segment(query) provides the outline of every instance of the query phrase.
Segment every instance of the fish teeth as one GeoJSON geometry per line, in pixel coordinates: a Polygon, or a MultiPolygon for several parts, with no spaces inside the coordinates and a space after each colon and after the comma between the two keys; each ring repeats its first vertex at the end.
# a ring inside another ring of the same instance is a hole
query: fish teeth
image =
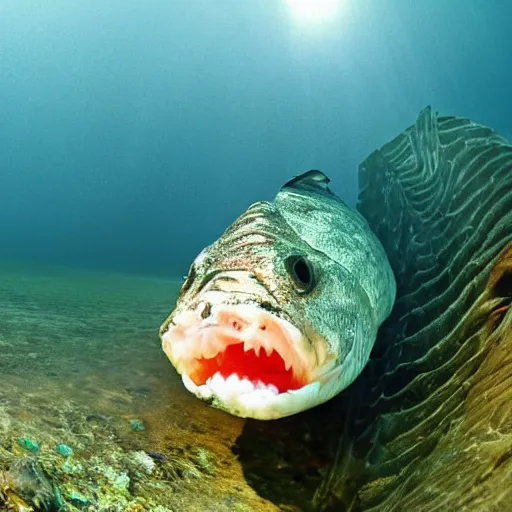
{"type": "Polygon", "coordinates": [[[225,381],[227,386],[232,387],[240,382],[240,380],[239,376],[235,373],[233,373],[225,381]]]}
{"type": "Polygon", "coordinates": [[[224,400],[228,399],[233,396],[240,394],[240,377],[236,373],[232,374],[226,379],[224,379],[220,372],[216,372],[209,384],[210,389],[220,398],[224,400]]]}
{"type": "Polygon", "coordinates": [[[268,358],[273,353],[274,349],[271,344],[270,342],[264,342],[264,349],[268,358]]]}
{"type": "Polygon", "coordinates": [[[253,348],[255,344],[255,340],[251,339],[246,339],[244,342],[244,352],[247,352],[253,348]]]}
{"type": "Polygon", "coordinates": [[[247,393],[253,391],[254,391],[255,387],[253,383],[249,380],[247,378],[243,378],[240,382],[239,385],[239,389],[240,393],[247,393]]]}
{"type": "Polygon", "coordinates": [[[270,384],[266,386],[266,390],[267,389],[273,393],[274,395],[278,395],[279,394],[279,390],[278,389],[275,385],[271,384],[270,384]]]}
{"type": "Polygon", "coordinates": [[[224,387],[224,379],[220,373],[221,372],[216,372],[207,382],[208,387],[216,394],[219,395],[221,394],[224,387]]]}
{"type": "Polygon", "coordinates": [[[219,371],[206,381],[206,386],[221,399],[228,399],[234,396],[257,392],[275,396],[280,394],[278,388],[272,384],[266,384],[259,380],[255,382],[250,381],[247,377],[240,378],[235,372],[225,379],[219,371]]]}
{"type": "Polygon", "coordinates": [[[261,335],[261,333],[256,325],[251,325],[253,326],[247,328],[243,334],[242,339],[244,343],[244,351],[247,352],[253,348],[258,358],[262,347],[268,356],[270,356],[274,350],[272,343],[269,339],[261,335]]]}
{"type": "Polygon", "coordinates": [[[257,339],[253,338],[249,338],[244,341],[244,352],[247,352],[253,349],[257,357],[259,357],[261,346],[257,339]]]}
{"type": "Polygon", "coordinates": [[[258,380],[257,382],[256,380],[255,388],[258,389],[266,389],[266,385],[260,380],[258,380]]]}

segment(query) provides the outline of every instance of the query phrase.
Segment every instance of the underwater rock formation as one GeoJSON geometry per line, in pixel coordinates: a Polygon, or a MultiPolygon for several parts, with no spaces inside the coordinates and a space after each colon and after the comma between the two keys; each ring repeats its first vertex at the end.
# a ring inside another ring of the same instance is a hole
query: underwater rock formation
{"type": "Polygon", "coordinates": [[[342,397],[345,421],[343,437],[338,444],[336,457],[315,497],[317,509],[342,511],[455,510],[487,511],[512,509],[512,316],[510,306],[512,295],[512,147],[492,130],[460,117],[438,117],[429,107],[420,113],[416,124],[367,158],[360,167],[360,193],[358,207],[386,249],[397,279],[398,291],[394,311],[381,329],[371,359],[363,375],[342,397]]]}

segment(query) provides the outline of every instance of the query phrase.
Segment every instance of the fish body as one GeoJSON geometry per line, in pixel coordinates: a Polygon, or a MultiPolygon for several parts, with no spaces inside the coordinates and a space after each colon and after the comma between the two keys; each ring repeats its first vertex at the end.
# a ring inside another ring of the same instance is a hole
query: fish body
{"type": "Polygon", "coordinates": [[[163,350],[182,377],[185,387],[198,397],[234,415],[259,419],[273,419],[291,415],[325,402],[350,385],[366,365],[380,325],[390,313],[395,299],[396,287],[394,276],[383,248],[361,215],[349,209],[328,187],[329,179],[319,171],[308,171],[285,184],[272,202],[262,201],[252,205],[211,245],[205,248],[193,262],[173,310],[160,329],[163,350]]]}

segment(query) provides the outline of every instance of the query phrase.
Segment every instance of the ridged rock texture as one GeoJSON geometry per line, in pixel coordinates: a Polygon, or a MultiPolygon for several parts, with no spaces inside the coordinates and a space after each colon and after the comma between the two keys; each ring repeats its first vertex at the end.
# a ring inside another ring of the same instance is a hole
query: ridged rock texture
{"type": "Polygon", "coordinates": [[[510,306],[512,294],[512,147],[494,131],[463,118],[440,117],[428,107],[418,117],[416,124],[367,158],[360,167],[360,193],[358,207],[387,250],[399,287],[394,312],[382,327],[371,360],[362,376],[344,393],[342,409],[346,419],[344,432],[337,449],[336,457],[314,499],[318,510],[355,511],[512,511],[512,315],[510,306]]]}

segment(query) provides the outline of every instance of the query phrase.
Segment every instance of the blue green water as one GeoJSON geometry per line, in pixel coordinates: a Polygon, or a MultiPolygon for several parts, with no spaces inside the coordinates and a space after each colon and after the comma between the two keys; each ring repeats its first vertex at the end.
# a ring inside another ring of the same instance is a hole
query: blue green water
{"type": "Polygon", "coordinates": [[[339,0],[340,15],[319,25],[297,23],[284,0],[193,0],[135,2],[131,0],[54,1],[6,0],[0,3],[0,96],[3,105],[0,126],[1,183],[0,192],[0,258],[181,276],[196,253],[220,234],[251,202],[272,197],[280,186],[292,176],[316,167],[331,177],[333,190],[352,205],[357,195],[357,166],[370,153],[413,123],[421,109],[429,103],[444,114],[469,117],[509,136],[512,132],[509,92],[512,88],[510,26],[512,4],[504,0],[422,0],[411,2],[396,0],[339,0]]]}
{"type": "Polygon", "coordinates": [[[339,14],[319,25],[298,22],[284,0],[70,1],[3,0],[0,5],[0,325],[0,503],[14,502],[17,488],[30,488],[43,473],[49,483],[38,486],[58,501],[57,488],[70,508],[101,510],[277,510],[276,505],[259,498],[246,481],[231,449],[245,423],[209,408],[185,392],[176,373],[161,350],[156,331],[173,306],[181,278],[194,256],[254,201],[271,198],[291,176],[316,167],[331,177],[333,190],[352,206],[356,203],[358,165],[367,155],[413,123],[420,109],[429,104],[444,114],[473,118],[512,139],[510,96],[512,87],[510,22],[512,3],[498,0],[339,1],[339,14]],[[156,462],[155,473],[143,473],[146,450],[177,459],[156,462]],[[72,449],[76,472],[54,448],[62,443],[72,449]],[[16,439],[29,439],[40,446],[36,454],[27,452],[16,439]],[[101,491],[95,498],[89,482],[98,480],[101,491]],[[213,475],[208,457],[216,458],[213,475]]]}

